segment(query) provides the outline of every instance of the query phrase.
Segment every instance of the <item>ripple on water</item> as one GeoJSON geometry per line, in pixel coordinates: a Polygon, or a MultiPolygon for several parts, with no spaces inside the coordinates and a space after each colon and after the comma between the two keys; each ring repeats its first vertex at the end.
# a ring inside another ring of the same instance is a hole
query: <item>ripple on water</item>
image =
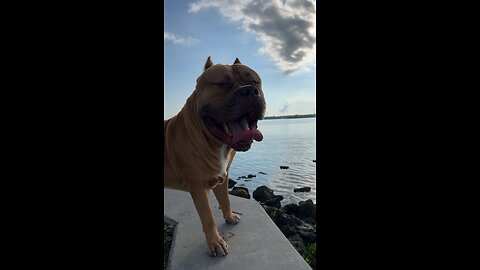
{"type": "Polygon", "coordinates": [[[262,132],[265,139],[261,142],[254,142],[251,149],[246,152],[237,152],[234,160],[231,166],[229,177],[238,182],[236,186],[244,186],[248,188],[251,194],[258,187],[262,185],[266,185],[275,191],[275,194],[285,196],[282,205],[312,199],[316,204],[316,164],[312,160],[316,159],[316,151],[315,118],[309,118],[305,119],[289,119],[267,120],[259,122],[259,128],[262,132]],[[311,187],[311,192],[306,192],[294,193],[292,189],[300,187],[311,187]],[[237,177],[250,174],[256,174],[256,177],[247,180],[243,179],[237,179],[237,177]],[[285,170],[279,168],[284,165],[290,168],[285,170]],[[267,173],[267,175],[257,173],[262,172],[267,173]]]}

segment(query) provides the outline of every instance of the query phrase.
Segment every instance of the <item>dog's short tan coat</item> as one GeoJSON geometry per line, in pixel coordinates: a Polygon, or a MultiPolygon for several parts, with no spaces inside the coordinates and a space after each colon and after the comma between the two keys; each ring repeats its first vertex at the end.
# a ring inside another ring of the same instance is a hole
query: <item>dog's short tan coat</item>
{"type": "Polygon", "coordinates": [[[208,191],[212,189],[227,223],[234,224],[239,223],[239,217],[232,212],[228,195],[228,172],[236,151],[232,148],[238,147],[241,151],[247,151],[251,145],[233,146],[211,133],[211,127],[206,124],[204,116],[209,116],[214,123],[225,123],[238,118],[247,113],[258,120],[263,118],[265,110],[265,101],[261,87],[261,80],[257,73],[241,63],[237,58],[233,65],[213,65],[209,56],[203,73],[197,80],[196,88],[185,104],[181,111],[175,116],[164,122],[164,187],[182,190],[190,193],[200,218],[206,239],[210,256],[225,255],[230,251],[227,244],[219,235],[208,199],[208,191]]]}

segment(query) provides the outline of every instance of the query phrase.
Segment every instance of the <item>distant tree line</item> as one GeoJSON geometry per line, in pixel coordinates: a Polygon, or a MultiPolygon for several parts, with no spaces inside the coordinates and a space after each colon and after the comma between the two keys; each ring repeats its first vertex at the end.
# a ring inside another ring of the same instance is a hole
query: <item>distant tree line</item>
{"type": "Polygon", "coordinates": [[[302,115],[297,114],[295,115],[276,116],[265,116],[264,118],[265,120],[272,119],[285,119],[302,118],[312,118],[316,117],[316,114],[306,114],[302,115]]]}

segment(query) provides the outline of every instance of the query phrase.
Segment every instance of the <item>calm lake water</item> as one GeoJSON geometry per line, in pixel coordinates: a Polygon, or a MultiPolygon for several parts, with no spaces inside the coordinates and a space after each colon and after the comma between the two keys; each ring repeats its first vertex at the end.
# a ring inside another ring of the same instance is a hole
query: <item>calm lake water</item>
{"type": "Polygon", "coordinates": [[[304,200],[311,199],[316,203],[316,163],[312,161],[316,159],[316,118],[301,118],[299,119],[281,119],[263,120],[258,122],[258,128],[264,136],[263,141],[259,142],[254,141],[250,150],[246,152],[237,152],[230,169],[229,178],[238,182],[235,186],[243,186],[248,188],[251,195],[256,188],[260,186],[265,185],[273,190],[275,194],[283,196],[282,206],[291,203],[297,203],[304,200]],[[311,192],[300,192],[294,193],[292,189],[300,187],[311,187],[311,192]],[[249,179],[237,179],[238,177],[247,175],[254,174],[257,176],[249,179]],[[280,166],[289,166],[289,169],[280,169],[280,166]],[[263,171],[266,175],[258,173],[263,171]]]}

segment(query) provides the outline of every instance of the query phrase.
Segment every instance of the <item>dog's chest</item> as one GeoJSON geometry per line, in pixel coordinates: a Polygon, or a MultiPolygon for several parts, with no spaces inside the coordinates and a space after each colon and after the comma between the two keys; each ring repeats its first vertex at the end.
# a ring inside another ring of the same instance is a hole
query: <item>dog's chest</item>
{"type": "Polygon", "coordinates": [[[208,181],[208,187],[212,189],[216,187],[218,185],[224,183],[227,177],[227,169],[229,161],[228,157],[228,153],[227,146],[223,145],[220,150],[219,169],[212,179],[208,181]]]}
{"type": "Polygon", "coordinates": [[[220,149],[220,169],[217,175],[215,176],[225,176],[228,163],[228,156],[227,147],[226,145],[222,145],[222,146],[220,149]]]}

